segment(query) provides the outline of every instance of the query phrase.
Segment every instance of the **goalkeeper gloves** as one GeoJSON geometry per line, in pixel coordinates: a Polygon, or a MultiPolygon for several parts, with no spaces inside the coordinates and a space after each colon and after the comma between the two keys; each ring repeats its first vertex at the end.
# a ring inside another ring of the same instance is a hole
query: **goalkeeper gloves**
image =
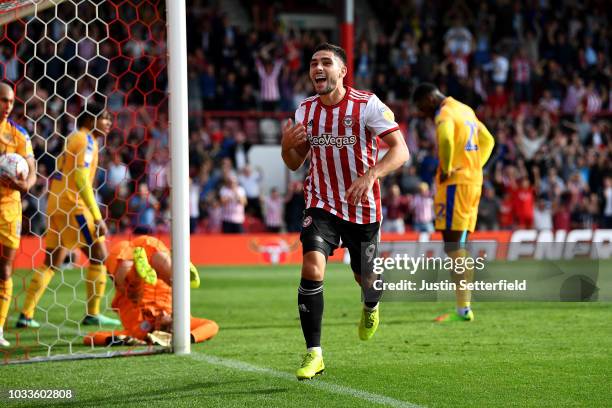
{"type": "Polygon", "coordinates": [[[196,267],[191,263],[190,264],[190,271],[189,269],[190,275],[190,286],[193,290],[200,287],[200,279],[198,271],[196,267]]]}

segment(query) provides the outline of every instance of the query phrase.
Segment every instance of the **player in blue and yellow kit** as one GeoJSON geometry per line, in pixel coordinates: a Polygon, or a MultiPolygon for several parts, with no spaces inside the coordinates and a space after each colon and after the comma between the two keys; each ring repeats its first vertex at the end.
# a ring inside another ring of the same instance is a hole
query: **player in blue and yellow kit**
{"type": "Polygon", "coordinates": [[[89,325],[119,325],[121,321],[104,316],[100,312],[100,304],[105,291],[107,275],[104,263],[107,253],[105,238],[107,229],[94,196],[93,188],[98,162],[98,149],[97,136],[105,137],[111,129],[112,121],[109,112],[91,102],[79,116],[77,122],[78,129],[66,138],[64,150],[57,163],[57,168],[50,178],[47,212],[49,223],[45,238],[47,256],[43,268],[35,272],[27,289],[24,306],[17,322],[17,327],[40,327],[33,318],[34,310],[54,274],[60,267],[68,251],[79,247],[89,259],[89,264],[86,277],[87,301],[87,312],[82,324],[89,325]]]}
{"type": "Polygon", "coordinates": [[[5,175],[0,176],[0,346],[8,347],[10,343],[4,339],[3,330],[11,300],[13,289],[12,276],[12,266],[20,241],[22,215],[21,198],[21,193],[26,193],[34,184],[36,180],[35,162],[31,144],[27,131],[9,118],[13,108],[15,99],[13,88],[8,84],[0,82],[0,155],[11,153],[16,153],[24,157],[28,165],[29,172],[27,177],[15,180],[5,175]]]}
{"type": "MultiPolygon", "coordinates": [[[[450,97],[445,97],[434,84],[422,83],[414,90],[413,100],[421,113],[435,121],[439,160],[435,186],[434,210],[436,215],[435,228],[442,233],[448,256],[455,259],[467,256],[465,246],[469,233],[474,231],[483,181],[483,168],[490,156],[494,146],[494,138],[487,129],[478,119],[470,107],[450,97]]],[[[471,294],[469,290],[457,289],[457,315],[445,314],[436,319],[437,321],[452,320],[470,321],[475,318],[470,306],[471,294]]],[[[453,279],[458,286],[460,280],[473,281],[473,269],[468,269],[462,274],[452,273],[453,279]]]]}

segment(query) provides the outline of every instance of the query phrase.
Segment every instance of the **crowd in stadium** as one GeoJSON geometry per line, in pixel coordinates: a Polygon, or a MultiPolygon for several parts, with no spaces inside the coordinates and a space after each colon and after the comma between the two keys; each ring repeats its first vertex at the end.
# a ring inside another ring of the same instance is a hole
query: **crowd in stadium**
{"type": "MultiPolygon", "coordinates": [[[[437,163],[433,122],[419,118],[409,98],[416,82],[435,82],[445,94],[471,105],[496,138],[496,148],[488,164],[479,212],[479,229],[537,228],[542,229],[612,227],[612,151],[610,119],[612,100],[608,13],[603,2],[474,2],[431,3],[396,1],[391,3],[369,2],[375,18],[356,22],[354,87],[373,91],[393,109],[410,148],[411,160],[400,172],[384,178],[385,231],[431,230],[434,214],[431,189],[437,163]]],[[[311,94],[307,68],[314,46],[325,40],[338,40],[328,32],[287,28],[255,6],[251,10],[255,29],[245,32],[207,2],[196,2],[188,11],[189,104],[192,116],[190,143],[192,232],[300,230],[302,183],[291,181],[286,194],[261,190],[262,172],[248,164],[247,153],[251,145],[261,141],[241,128],[202,118],[201,110],[286,112],[290,118],[299,101],[311,94]]],[[[169,228],[168,176],[169,166],[167,118],[162,109],[139,109],[124,123],[117,123],[101,155],[101,167],[107,170],[98,183],[100,200],[107,205],[111,230],[133,228],[149,232],[169,228]],[[134,124],[128,134],[122,133],[127,122],[134,124]]],[[[139,63],[129,66],[128,76],[110,76],[99,82],[114,112],[140,104],[162,106],[166,81],[162,59],[164,44],[158,28],[134,30],[121,45],[124,53],[139,63]]],[[[38,153],[53,152],[54,133],[48,129],[38,153]]],[[[28,200],[30,208],[39,208],[38,196],[43,197],[43,178],[28,200]]],[[[6,47],[0,56],[8,78],[13,67],[6,47]]],[[[33,233],[45,228],[43,221],[30,223],[33,233]]],[[[114,37],[122,37],[121,28],[112,27],[114,37]]],[[[45,175],[45,160],[39,160],[40,173],[45,175]]]]}
{"type": "MultiPolygon", "coordinates": [[[[400,172],[384,179],[386,219],[383,228],[388,231],[432,230],[434,213],[430,191],[437,164],[433,123],[417,117],[409,99],[415,82],[430,81],[438,84],[444,93],[472,106],[496,137],[497,147],[490,160],[479,211],[479,229],[507,229],[519,227],[546,229],[612,227],[612,154],[609,116],[612,110],[607,12],[598,2],[552,7],[552,3],[482,2],[475,9],[460,1],[448,8],[430,5],[418,7],[406,2],[396,2],[394,6],[372,4],[379,19],[358,26],[355,56],[355,88],[371,90],[393,107],[409,144],[412,160],[400,172]]],[[[314,45],[327,39],[325,32],[302,32],[256,20],[256,30],[244,33],[228,24],[227,19],[211,11],[193,17],[199,30],[191,32],[191,100],[209,110],[240,110],[259,109],[292,112],[304,97],[309,96],[308,63],[314,45]]],[[[261,218],[260,196],[274,220],[281,219],[276,213],[283,198],[260,190],[256,182],[263,177],[247,165],[243,155],[249,146],[240,130],[210,128],[205,125],[192,135],[192,163],[202,199],[207,203],[198,215],[207,219],[206,230],[219,231],[224,221],[223,205],[216,193],[226,175],[238,174],[236,189],[245,189],[247,214],[261,218]]],[[[302,186],[292,184],[284,200],[287,230],[291,231],[300,212],[295,196],[302,186]]],[[[247,216],[247,227],[251,230],[262,227],[247,216]]],[[[279,225],[263,216],[264,225],[275,228],[279,225]]]]}

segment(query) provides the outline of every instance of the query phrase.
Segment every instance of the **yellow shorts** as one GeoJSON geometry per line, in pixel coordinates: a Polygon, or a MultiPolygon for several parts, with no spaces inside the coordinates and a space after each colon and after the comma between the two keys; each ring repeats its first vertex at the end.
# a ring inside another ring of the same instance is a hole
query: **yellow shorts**
{"type": "Polygon", "coordinates": [[[473,232],[476,224],[479,202],[481,194],[482,186],[478,185],[471,185],[453,184],[451,185],[436,185],[436,191],[434,199],[435,218],[435,229],[440,231],[445,230],[473,232]]]}
{"type": "Polygon", "coordinates": [[[19,248],[22,224],[21,206],[18,207],[6,208],[0,208],[0,244],[13,249],[19,248]]]}
{"type": "Polygon", "coordinates": [[[57,211],[49,216],[49,225],[45,237],[45,243],[46,247],[51,249],[61,247],[69,249],[89,247],[96,242],[104,242],[104,236],[96,238],[94,222],[93,217],[89,211],[81,212],[82,213],[57,211]]]}

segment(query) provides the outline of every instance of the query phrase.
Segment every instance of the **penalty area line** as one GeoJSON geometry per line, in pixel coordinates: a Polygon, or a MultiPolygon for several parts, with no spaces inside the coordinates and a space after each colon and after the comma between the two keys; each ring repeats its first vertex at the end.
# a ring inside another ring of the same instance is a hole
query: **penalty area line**
{"type": "MultiPolygon", "coordinates": [[[[423,408],[422,406],[408,402],[395,399],[390,397],[324,381],[319,378],[312,380],[299,382],[302,384],[334,394],[348,396],[378,404],[399,408],[423,408]]],[[[191,353],[188,357],[195,360],[240,371],[256,373],[297,383],[298,381],[294,375],[281,371],[269,368],[256,366],[242,361],[236,360],[198,353],[191,353]]]]}

